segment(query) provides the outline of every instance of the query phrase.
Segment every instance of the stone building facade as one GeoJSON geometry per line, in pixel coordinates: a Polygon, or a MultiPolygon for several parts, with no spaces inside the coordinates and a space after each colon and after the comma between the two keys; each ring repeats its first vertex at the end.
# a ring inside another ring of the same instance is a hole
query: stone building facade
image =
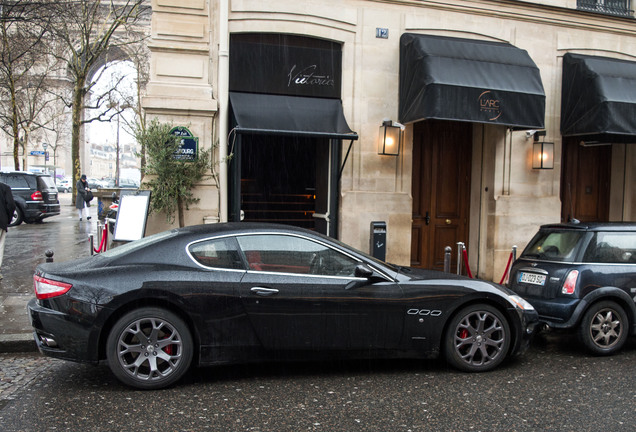
{"type": "MultiPolygon", "coordinates": [[[[634,110],[636,50],[636,23],[628,3],[608,12],[603,2],[575,0],[504,1],[324,0],[152,0],[151,77],[143,105],[149,115],[190,129],[202,148],[215,147],[217,182],[212,176],[198,185],[195,193],[201,200],[187,213],[187,224],[232,220],[277,220],[318,229],[362,250],[369,251],[371,221],[384,221],[387,228],[387,261],[439,268],[445,245],[467,244],[470,268],[482,278],[499,280],[513,244],[523,248],[539,225],[570,219],[622,221],[636,220],[636,121],[634,110]],[[399,155],[379,154],[379,137],[386,119],[404,125],[399,155]],[[617,126],[608,125],[597,115],[610,91],[619,99],[604,117],[626,114],[617,126]],[[542,143],[554,150],[546,162],[552,169],[533,169],[533,149],[542,143]],[[601,63],[598,81],[578,80],[601,63]],[[571,101],[583,93],[589,100],[571,101]],[[624,70],[617,80],[611,70],[624,70]]],[[[164,220],[155,217],[148,226],[151,232],[166,228],[164,220]]]]}

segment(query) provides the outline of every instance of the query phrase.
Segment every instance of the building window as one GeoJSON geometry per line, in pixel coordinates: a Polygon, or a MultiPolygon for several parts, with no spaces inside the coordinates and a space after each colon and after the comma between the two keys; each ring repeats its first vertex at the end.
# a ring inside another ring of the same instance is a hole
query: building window
{"type": "Polygon", "coordinates": [[[631,0],[577,0],[577,8],[580,10],[591,11],[606,14],[620,16],[632,16],[631,4],[631,0]]]}

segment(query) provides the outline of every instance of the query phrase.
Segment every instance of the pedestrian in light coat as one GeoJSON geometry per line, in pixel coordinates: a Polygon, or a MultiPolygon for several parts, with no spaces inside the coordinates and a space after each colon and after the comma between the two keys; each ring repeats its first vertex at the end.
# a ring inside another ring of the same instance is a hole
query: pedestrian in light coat
{"type": "Polygon", "coordinates": [[[91,191],[88,186],[86,174],[82,174],[80,179],[76,185],[76,193],[77,191],[75,207],[78,209],[79,219],[81,222],[84,216],[85,216],[87,220],[91,219],[89,212],[90,203],[86,200],[87,192],[91,191]]]}
{"type": "MultiPolygon", "coordinates": [[[[8,185],[0,182],[0,269],[2,264],[5,246],[6,236],[8,232],[8,227],[14,215],[16,208],[11,189],[8,185]]],[[[2,274],[0,274],[0,279],[2,279],[2,274]]]]}

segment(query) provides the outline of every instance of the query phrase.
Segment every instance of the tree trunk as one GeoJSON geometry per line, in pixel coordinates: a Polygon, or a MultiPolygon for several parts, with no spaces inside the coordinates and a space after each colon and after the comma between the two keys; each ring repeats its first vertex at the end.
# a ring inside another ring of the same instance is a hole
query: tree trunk
{"type": "MultiPolygon", "coordinates": [[[[73,91],[72,120],[71,152],[72,162],[72,171],[73,185],[77,184],[80,178],[81,174],[80,141],[80,137],[82,122],[82,112],[84,105],[85,90],[84,90],[85,78],[78,78],[75,84],[73,91]]],[[[77,192],[75,187],[73,187],[72,198],[72,203],[75,202],[77,192]]]]}
{"type": "Polygon", "coordinates": [[[178,211],[179,227],[184,227],[185,225],[185,219],[183,202],[181,196],[180,197],[179,195],[177,205],[178,207],[178,211]]]}

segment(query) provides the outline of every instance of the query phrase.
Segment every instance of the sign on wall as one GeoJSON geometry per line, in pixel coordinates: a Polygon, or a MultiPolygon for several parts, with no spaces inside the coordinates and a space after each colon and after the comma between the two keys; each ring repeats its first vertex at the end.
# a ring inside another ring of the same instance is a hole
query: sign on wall
{"type": "Polygon", "coordinates": [[[342,47],[339,43],[315,38],[278,34],[261,34],[247,33],[231,35],[230,46],[230,91],[237,92],[262,93],[283,95],[331,98],[341,98],[342,47]]]}
{"type": "Polygon", "coordinates": [[[198,138],[193,136],[189,129],[182,126],[171,128],[170,134],[180,137],[181,141],[179,147],[174,154],[174,158],[178,160],[189,161],[193,161],[197,159],[198,155],[198,138]]]}

